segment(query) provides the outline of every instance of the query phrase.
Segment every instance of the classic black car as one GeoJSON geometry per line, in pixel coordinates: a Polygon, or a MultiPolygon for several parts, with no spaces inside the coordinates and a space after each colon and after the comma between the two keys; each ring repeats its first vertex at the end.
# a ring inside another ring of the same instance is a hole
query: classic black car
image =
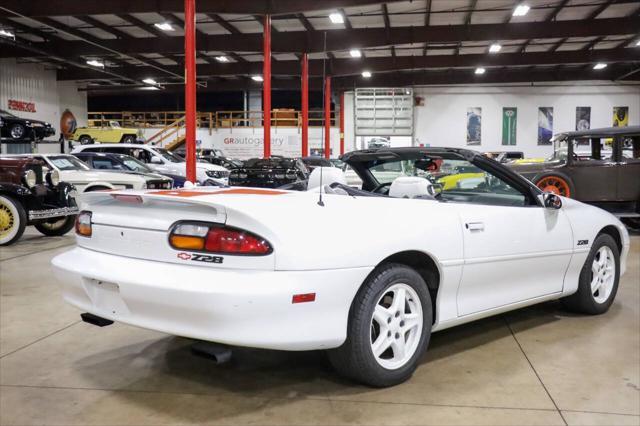
{"type": "Polygon", "coordinates": [[[558,134],[553,138],[554,154],[543,162],[521,163],[508,165],[514,170],[526,177],[541,189],[596,205],[617,215],[634,227],[640,227],[640,126],[592,129],[558,134]]]}
{"type": "Polygon", "coordinates": [[[37,120],[21,118],[4,110],[0,110],[0,140],[28,142],[33,141],[39,141],[55,134],[55,130],[50,123],[37,120]]]}
{"type": "Polygon", "coordinates": [[[296,159],[277,156],[273,156],[267,159],[261,158],[255,158],[245,161],[243,167],[231,171],[229,178],[229,186],[242,186],[272,188],[277,188],[286,185],[291,185],[304,183],[308,180],[309,173],[305,165],[300,159],[296,159]]]}
{"type": "MultiPolygon", "coordinates": [[[[209,148],[196,149],[196,157],[198,161],[205,162],[212,164],[221,166],[231,170],[242,167],[243,163],[241,160],[226,157],[220,149],[209,148]]],[[[173,153],[183,158],[186,156],[186,149],[182,147],[173,151],[173,153]]]]}
{"type": "Polygon", "coordinates": [[[0,246],[8,245],[18,240],[23,233],[27,225],[34,225],[38,231],[47,236],[58,236],[64,234],[73,228],[78,208],[74,199],[75,189],[71,184],[59,181],[58,171],[52,170],[44,175],[42,166],[39,161],[28,158],[14,158],[0,157],[0,246]]]}
{"type": "Polygon", "coordinates": [[[302,157],[301,159],[310,172],[314,170],[317,167],[334,167],[335,165],[328,159],[322,157],[313,156],[309,157],[302,157]]]}

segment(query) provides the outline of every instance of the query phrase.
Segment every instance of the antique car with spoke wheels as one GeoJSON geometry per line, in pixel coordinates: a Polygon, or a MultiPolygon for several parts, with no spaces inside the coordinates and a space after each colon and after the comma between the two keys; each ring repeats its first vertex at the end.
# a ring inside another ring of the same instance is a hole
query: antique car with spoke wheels
{"type": "Polygon", "coordinates": [[[554,154],[545,161],[539,162],[508,164],[511,168],[527,178],[542,190],[596,205],[615,214],[631,227],[640,228],[640,125],[631,127],[616,127],[585,130],[558,134],[553,138],[554,154]]]}
{"type": "Polygon", "coordinates": [[[76,189],[70,184],[61,182],[57,171],[44,172],[39,162],[35,160],[1,157],[0,162],[0,246],[8,245],[17,241],[22,235],[26,226],[33,225],[38,231],[47,236],[58,236],[63,235],[72,229],[78,209],[74,198],[76,189]]]}
{"type": "Polygon", "coordinates": [[[103,326],[115,321],[214,343],[228,356],[232,346],[290,350],[327,350],[332,364],[340,374],[374,387],[392,386],[410,378],[428,347],[431,333],[481,318],[557,298],[569,309],[586,314],[603,314],[614,302],[620,277],[625,271],[630,242],[627,230],[617,218],[604,210],[552,193],[545,193],[509,168],[478,153],[458,148],[381,148],[347,153],[341,158],[362,180],[361,188],[349,187],[341,169],[322,166],[313,171],[306,191],[243,187],[97,192],[86,195],[76,225],[77,247],[52,259],[67,302],[81,309],[84,321],[103,326]],[[446,186],[437,182],[447,175],[456,183],[446,186]],[[455,174],[474,175],[459,180],[455,174]]]}

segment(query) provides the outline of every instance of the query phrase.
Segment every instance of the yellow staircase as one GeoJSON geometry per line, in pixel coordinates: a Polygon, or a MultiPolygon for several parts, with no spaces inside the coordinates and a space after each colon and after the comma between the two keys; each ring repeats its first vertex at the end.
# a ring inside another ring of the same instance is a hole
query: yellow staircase
{"type": "MultiPolygon", "coordinates": [[[[162,146],[171,152],[184,144],[186,139],[185,130],[185,117],[183,116],[160,130],[149,138],[148,137],[147,142],[153,145],[162,146]]],[[[196,120],[197,127],[200,127],[200,120],[196,120]]]]}

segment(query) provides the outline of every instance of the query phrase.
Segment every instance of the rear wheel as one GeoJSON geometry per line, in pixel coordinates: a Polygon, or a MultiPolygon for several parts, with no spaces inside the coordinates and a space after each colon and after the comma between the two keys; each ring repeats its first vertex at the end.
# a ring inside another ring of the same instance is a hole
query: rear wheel
{"type": "Polygon", "coordinates": [[[346,342],[340,347],[329,351],[329,358],[333,366],[340,374],[365,384],[378,387],[392,386],[406,381],[413,373],[421,356],[425,352],[431,334],[432,308],[430,296],[425,282],[416,271],[406,266],[397,264],[388,264],[374,271],[357,294],[350,311],[346,342]]]}
{"type": "Polygon", "coordinates": [[[11,244],[20,238],[24,232],[27,221],[26,213],[21,204],[12,198],[4,195],[0,195],[0,246],[8,245],[11,244]]]}
{"type": "Polygon", "coordinates": [[[60,236],[65,234],[71,230],[74,226],[75,222],[75,215],[71,216],[66,216],[52,222],[45,222],[39,223],[34,225],[37,230],[43,234],[47,236],[60,236]]]}
{"type": "Polygon", "coordinates": [[[605,313],[611,305],[616,296],[619,280],[619,253],[617,245],[612,237],[602,233],[595,240],[580,275],[577,292],[560,300],[567,309],[576,312],[593,315],[605,313]]]}
{"type": "Polygon", "coordinates": [[[91,137],[87,135],[84,135],[79,138],[80,145],[87,145],[92,143],[92,139],[91,137]]]}
{"type": "Polygon", "coordinates": [[[132,135],[125,135],[122,139],[122,143],[128,144],[132,144],[135,143],[136,139],[136,137],[132,135]]]}
{"type": "Polygon", "coordinates": [[[12,139],[17,140],[24,139],[26,136],[26,128],[24,125],[20,124],[14,124],[9,128],[9,132],[12,139]]]}
{"type": "Polygon", "coordinates": [[[573,192],[572,187],[569,181],[564,178],[560,176],[554,175],[550,175],[540,178],[535,185],[543,191],[549,192],[566,197],[570,198],[573,192]]]}

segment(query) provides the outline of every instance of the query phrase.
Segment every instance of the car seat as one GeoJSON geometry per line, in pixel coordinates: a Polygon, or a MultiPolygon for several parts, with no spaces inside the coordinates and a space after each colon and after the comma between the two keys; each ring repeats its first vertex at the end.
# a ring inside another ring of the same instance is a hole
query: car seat
{"type": "Polygon", "coordinates": [[[431,182],[424,178],[420,177],[400,176],[395,179],[390,186],[388,196],[395,198],[432,198],[435,194],[435,190],[431,182]]]}
{"type": "Polygon", "coordinates": [[[311,173],[309,177],[307,189],[310,190],[314,190],[320,186],[320,178],[322,172],[322,183],[323,187],[329,186],[334,183],[339,183],[347,186],[346,179],[344,173],[341,169],[334,167],[316,167],[311,173]]]}

